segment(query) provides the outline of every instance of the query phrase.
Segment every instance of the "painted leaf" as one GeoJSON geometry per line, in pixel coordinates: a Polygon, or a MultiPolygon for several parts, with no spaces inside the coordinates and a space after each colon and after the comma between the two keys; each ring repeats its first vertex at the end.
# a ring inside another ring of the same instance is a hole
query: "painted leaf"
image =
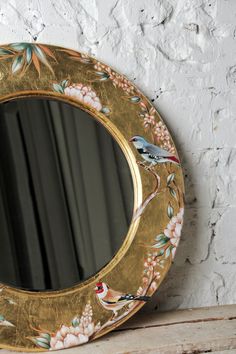
{"type": "Polygon", "coordinates": [[[177,195],[175,190],[173,188],[169,187],[170,194],[176,199],[177,199],[177,195]]]}
{"type": "Polygon", "coordinates": [[[28,64],[31,62],[32,56],[32,51],[31,47],[28,47],[26,50],[26,60],[28,64]]]}
{"type": "Polygon", "coordinates": [[[103,76],[108,74],[105,72],[100,71],[96,71],[95,74],[99,76],[103,76]]]}
{"type": "Polygon", "coordinates": [[[33,50],[37,57],[44,65],[48,67],[51,72],[53,73],[53,70],[51,66],[47,60],[45,55],[41,49],[36,45],[34,45],[33,48],[33,50]]]}
{"type": "Polygon", "coordinates": [[[171,173],[167,178],[167,185],[170,185],[171,181],[172,183],[175,177],[175,173],[171,173]]]}
{"type": "Polygon", "coordinates": [[[31,338],[31,339],[38,347],[46,349],[50,349],[50,344],[48,343],[46,343],[41,340],[41,338],[31,338]]]}
{"type": "Polygon", "coordinates": [[[67,80],[63,80],[61,83],[61,85],[63,88],[64,89],[67,87],[69,80],[65,79],[67,80]]]}
{"type": "Polygon", "coordinates": [[[13,43],[9,45],[9,47],[17,51],[22,51],[26,49],[28,47],[32,45],[28,43],[13,43]]]}
{"type": "Polygon", "coordinates": [[[36,340],[46,344],[48,344],[48,339],[44,338],[40,336],[41,337],[37,337],[36,340]]]}
{"type": "Polygon", "coordinates": [[[130,99],[131,102],[136,103],[140,102],[141,98],[137,96],[132,96],[130,99]]]}
{"type": "Polygon", "coordinates": [[[2,48],[0,48],[0,55],[12,55],[13,53],[9,50],[2,48]]]}
{"type": "Polygon", "coordinates": [[[169,202],[167,209],[167,214],[169,218],[172,218],[174,214],[174,210],[170,203],[169,202]]]}
{"type": "Polygon", "coordinates": [[[37,71],[39,76],[40,76],[40,65],[39,60],[35,53],[33,51],[32,56],[32,60],[37,71]]]}
{"type": "Polygon", "coordinates": [[[157,241],[159,241],[166,237],[167,236],[163,233],[160,234],[155,237],[156,242],[157,241]]]}
{"type": "Polygon", "coordinates": [[[49,343],[51,339],[51,338],[50,334],[46,333],[40,333],[40,337],[46,339],[49,343]]]}
{"type": "Polygon", "coordinates": [[[42,49],[44,53],[45,53],[56,61],[57,61],[55,56],[51,50],[46,46],[44,45],[38,44],[38,47],[42,49]]]}
{"type": "MultiPolygon", "coordinates": [[[[161,249],[157,251],[159,252],[155,255],[158,257],[162,256],[164,253],[164,249],[161,249]]],[[[159,264],[161,267],[161,262],[159,264]]]]}
{"type": "Polygon", "coordinates": [[[12,64],[12,72],[13,74],[17,72],[21,69],[22,69],[24,63],[24,59],[23,55],[18,55],[20,56],[17,56],[14,60],[12,64]]]}
{"type": "Polygon", "coordinates": [[[106,115],[110,114],[110,109],[107,107],[102,107],[101,112],[105,114],[106,115]]]}
{"type": "Polygon", "coordinates": [[[171,247],[168,247],[165,252],[165,258],[168,258],[170,255],[171,251],[171,247]]]}
{"type": "Polygon", "coordinates": [[[79,321],[78,317],[75,317],[72,321],[72,326],[75,327],[79,326],[79,321]]]}
{"type": "Polygon", "coordinates": [[[105,72],[101,72],[97,71],[95,72],[97,76],[100,76],[100,80],[99,78],[100,81],[105,81],[109,79],[110,77],[110,75],[105,72]]]}
{"type": "Polygon", "coordinates": [[[156,248],[160,248],[164,246],[169,240],[169,238],[165,236],[166,237],[162,239],[154,245],[151,247],[156,248]]]}
{"type": "Polygon", "coordinates": [[[59,84],[53,83],[53,87],[54,91],[55,91],[62,94],[64,93],[64,91],[63,87],[59,84]]]}

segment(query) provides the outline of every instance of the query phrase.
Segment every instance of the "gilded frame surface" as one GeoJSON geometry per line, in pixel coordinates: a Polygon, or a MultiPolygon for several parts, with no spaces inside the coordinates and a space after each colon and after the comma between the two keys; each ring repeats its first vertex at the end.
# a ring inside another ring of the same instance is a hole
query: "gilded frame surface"
{"type": "Polygon", "coordinates": [[[156,291],[172,263],[179,240],[183,221],[183,197],[184,189],[182,169],[178,162],[178,155],[171,136],[156,110],[142,93],[129,81],[108,66],[85,54],[69,49],[41,44],[23,43],[14,43],[0,46],[0,102],[31,96],[42,96],[65,101],[86,111],[103,124],[116,140],[125,154],[132,174],[134,189],[134,209],[132,221],[125,240],[115,257],[97,274],[81,284],[68,289],[50,292],[30,292],[0,284],[0,347],[22,351],[35,351],[61,349],[82,344],[97,338],[110,331],[125,321],[141,308],[145,302],[137,299],[146,299],[156,291]],[[133,136],[142,136],[149,142],[169,152],[174,157],[164,163],[147,164],[130,141],[133,136]],[[101,303],[94,289],[97,283],[104,283],[122,294],[134,294],[137,298],[129,301],[117,310],[104,308],[101,303]]]}

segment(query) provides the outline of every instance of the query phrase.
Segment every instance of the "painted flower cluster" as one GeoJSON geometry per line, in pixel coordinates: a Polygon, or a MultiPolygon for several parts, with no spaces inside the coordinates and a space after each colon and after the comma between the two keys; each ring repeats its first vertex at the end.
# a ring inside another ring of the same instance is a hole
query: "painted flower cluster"
{"type": "Polygon", "coordinates": [[[159,147],[171,153],[175,153],[175,149],[171,140],[170,135],[165,125],[162,121],[156,119],[156,112],[154,107],[148,108],[148,103],[144,102],[140,93],[136,89],[124,76],[114,72],[111,68],[104,64],[97,62],[94,66],[95,72],[100,78],[100,80],[105,81],[110,79],[115,87],[118,87],[122,89],[128,97],[131,102],[140,104],[141,111],[139,115],[143,118],[143,124],[146,129],[150,128],[154,136],[155,143],[157,143],[159,147]]]}
{"type": "Polygon", "coordinates": [[[94,65],[94,69],[97,70],[96,73],[100,78],[101,81],[106,81],[104,80],[110,79],[115,87],[119,87],[120,88],[128,94],[133,95],[134,93],[134,88],[132,84],[122,75],[115,72],[109,67],[106,65],[99,62],[98,62],[94,65]]]}
{"type": "Polygon", "coordinates": [[[84,85],[81,83],[74,83],[70,84],[68,80],[64,80],[60,83],[54,83],[53,85],[54,91],[64,94],[81,102],[82,103],[84,103],[98,111],[102,111],[102,105],[100,100],[96,93],[90,86],[84,85]]]}
{"type": "Polygon", "coordinates": [[[170,253],[172,253],[172,259],[174,258],[176,251],[176,249],[179,243],[183,224],[184,209],[180,208],[179,212],[174,216],[171,217],[169,222],[164,230],[165,231],[157,236],[156,236],[155,240],[158,241],[151,247],[164,251],[165,254],[165,258],[169,257],[170,253]]]}
{"type": "Polygon", "coordinates": [[[99,330],[101,326],[100,322],[95,325],[93,321],[93,312],[90,303],[87,303],[81,316],[82,317],[75,317],[72,321],[71,326],[62,325],[55,335],[51,335],[48,333],[43,333],[37,330],[40,334],[36,337],[30,337],[30,340],[39,347],[45,349],[55,350],[67,348],[79,345],[88,342],[90,338],[95,332],[99,330]]]}
{"type": "Polygon", "coordinates": [[[78,101],[85,104],[98,111],[100,111],[105,114],[109,114],[111,112],[110,111],[107,107],[103,107],[99,97],[98,96],[94,89],[87,85],[85,85],[81,83],[70,83],[69,80],[64,80],[59,83],[53,83],[53,89],[57,92],[73,98],[78,101]]]}
{"type": "Polygon", "coordinates": [[[175,153],[175,149],[172,143],[170,135],[165,125],[162,121],[158,121],[156,120],[155,111],[154,107],[148,108],[147,103],[146,105],[143,101],[141,102],[140,103],[141,111],[140,116],[143,120],[143,124],[145,129],[150,129],[153,134],[154,140],[154,141],[158,146],[167,151],[174,154],[175,153]]]}
{"type": "Polygon", "coordinates": [[[65,95],[70,96],[92,107],[98,111],[102,110],[102,105],[99,98],[96,93],[96,92],[91,89],[91,87],[78,83],[80,84],[73,84],[65,88],[64,93],[65,95]]]}
{"type": "Polygon", "coordinates": [[[172,251],[172,255],[174,258],[176,250],[176,249],[179,243],[181,235],[181,232],[183,224],[184,209],[182,208],[180,208],[180,209],[176,216],[173,216],[169,222],[165,230],[164,229],[164,234],[168,237],[172,246],[173,246],[172,251]]]}

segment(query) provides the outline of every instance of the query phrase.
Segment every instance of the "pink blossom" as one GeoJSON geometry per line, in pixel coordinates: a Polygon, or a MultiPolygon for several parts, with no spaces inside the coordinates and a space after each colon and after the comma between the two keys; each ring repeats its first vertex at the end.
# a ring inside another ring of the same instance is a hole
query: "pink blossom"
{"type": "Polygon", "coordinates": [[[102,105],[99,98],[96,94],[96,92],[92,90],[90,86],[83,85],[79,83],[80,84],[73,84],[65,88],[64,93],[64,94],[76,99],[77,100],[88,105],[89,106],[99,111],[102,109],[102,105]]]}
{"type": "Polygon", "coordinates": [[[170,243],[171,243],[173,247],[172,250],[172,257],[174,258],[176,250],[176,248],[178,245],[180,239],[183,222],[184,209],[182,208],[181,207],[177,215],[172,217],[169,222],[165,230],[164,229],[164,234],[170,239],[170,243]]]}

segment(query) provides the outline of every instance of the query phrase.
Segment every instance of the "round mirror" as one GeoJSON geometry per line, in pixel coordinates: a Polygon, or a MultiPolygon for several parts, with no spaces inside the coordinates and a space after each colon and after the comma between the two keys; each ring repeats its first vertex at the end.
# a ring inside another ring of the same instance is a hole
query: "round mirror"
{"type": "Polygon", "coordinates": [[[45,98],[23,98],[0,104],[0,233],[1,251],[0,282],[29,290],[57,290],[72,286],[86,279],[97,272],[110,261],[122,244],[128,231],[132,216],[134,199],[132,178],[128,164],[122,150],[104,126],[83,110],[63,102],[45,98]]]}

